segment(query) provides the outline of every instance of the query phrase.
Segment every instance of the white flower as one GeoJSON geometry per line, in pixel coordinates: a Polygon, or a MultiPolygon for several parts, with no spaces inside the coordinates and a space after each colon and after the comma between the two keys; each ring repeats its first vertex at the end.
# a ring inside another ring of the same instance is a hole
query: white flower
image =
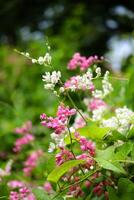
{"type": "Polygon", "coordinates": [[[116,130],[117,129],[119,125],[118,120],[116,117],[112,117],[106,120],[102,120],[102,126],[105,127],[110,128],[114,130],[116,130]]]}
{"type": "Polygon", "coordinates": [[[51,64],[52,57],[51,56],[49,53],[46,53],[44,57],[44,62],[48,64],[51,64]]]}
{"type": "Polygon", "coordinates": [[[102,83],[102,90],[96,90],[92,92],[93,96],[93,97],[97,98],[101,98],[102,99],[106,97],[107,95],[113,91],[113,89],[112,85],[109,81],[109,71],[106,71],[106,72],[103,78],[102,83]]]}
{"type": "Polygon", "coordinates": [[[41,65],[44,64],[44,59],[41,55],[38,59],[38,63],[41,65]]]}
{"type": "Polygon", "coordinates": [[[30,55],[27,51],[25,54],[26,57],[29,57],[30,55]]]}
{"type": "Polygon", "coordinates": [[[58,72],[54,71],[53,70],[51,77],[51,82],[54,84],[58,83],[59,79],[60,81],[61,76],[61,72],[59,70],[58,72]]]}
{"type": "Polygon", "coordinates": [[[32,59],[32,63],[37,63],[37,60],[36,59],[32,59]]]}
{"type": "Polygon", "coordinates": [[[93,97],[102,99],[103,97],[103,91],[99,90],[96,89],[96,90],[92,92],[93,97]]]}
{"type": "Polygon", "coordinates": [[[55,150],[55,146],[56,147],[54,143],[50,142],[48,152],[51,153],[55,150]]]}
{"type": "Polygon", "coordinates": [[[90,165],[90,169],[93,170],[94,168],[93,164],[91,167],[90,165]]]}
{"type": "Polygon", "coordinates": [[[65,147],[65,141],[64,143],[65,134],[57,134],[53,132],[51,135],[52,140],[54,140],[56,147],[65,147]]]}
{"type": "Polygon", "coordinates": [[[100,77],[101,75],[101,68],[99,67],[97,67],[95,71],[97,75],[97,77],[100,77]]]}
{"type": "Polygon", "coordinates": [[[70,127],[69,129],[71,133],[75,133],[75,131],[76,131],[74,127],[70,127]]]}
{"type": "Polygon", "coordinates": [[[64,87],[60,87],[59,92],[62,93],[66,90],[65,89],[64,87]]]}
{"type": "Polygon", "coordinates": [[[56,85],[49,83],[51,84],[46,84],[45,83],[44,88],[48,90],[51,89],[49,90],[54,90],[54,86],[56,85]]]}
{"type": "Polygon", "coordinates": [[[62,72],[58,71],[59,72],[53,71],[51,75],[50,72],[45,72],[45,75],[42,76],[42,80],[47,83],[44,85],[45,90],[46,89],[50,89],[53,90],[55,86],[59,81],[61,77],[61,73],[62,72]]]}
{"type": "Polygon", "coordinates": [[[103,119],[102,122],[101,121],[103,127],[107,127],[113,130],[116,130],[122,134],[124,134],[133,126],[134,112],[131,111],[131,110],[124,106],[123,108],[117,108],[115,111],[115,116],[110,118],[106,120],[103,119]]]}
{"type": "Polygon", "coordinates": [[[106,109],[106,107],[104,106],[102,106],[97,109],[93,110],[92,115],[93,113],[92,117],[93,121],[101,121],[103,116],[104,116],[106,109]]]}

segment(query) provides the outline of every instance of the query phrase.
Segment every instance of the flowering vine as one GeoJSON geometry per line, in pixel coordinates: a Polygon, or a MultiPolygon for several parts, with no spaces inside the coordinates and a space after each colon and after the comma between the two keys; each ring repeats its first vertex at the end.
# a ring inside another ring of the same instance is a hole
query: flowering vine
{"type": "MultiPolygon", "coordinates": [[[[57,109],[56,116],[49,116],[45,113],[40,114],[41,125],[46,128],[50,129],[51,133],[50,136],[51,140],[48,149],[48,153],[54,155],[55,162],[54,169],[44,179],[44,183],[40,186],[30,184],[17,180],[12,180],[7,183],[10,190],[9,200],[24,200],[26,199],[35,200],[36,196],[34,192],[34,187],[46,193],[44,194],[51,199],[56,199],[60,196],[66,199],[72,198],[75,199],[79,198],[82,199],[104,199],[108,200],[112,190],[117,191],[118,180],[121,174],[126,176],[129,167],[126,163],[133,164],[134,162],[131,156],[131,152],[134,147],[132,142],[129,138],[129,133],[134,129],[134,112],[126,106],[112,109],[108,103],[107,98],[114,90],[109,77],[109,71],[105,71],[104,75],[101,71],[101,65],[105,59],[102,57],[94,56],[90,56],[87,58],[79,53],[75,53],[69,62],[67,68],[70,70],[74,70],[80,67],[80,74],[71,77],[63,83],[61,71],[52,71],[52,67],[49,72],[45,72],[41,79],[44,83],[44,88],[53,92],[60,103],[57,109]],[[73,94],[82,94],[80,101],[74,101],[73,94]],[[100,81],[101,85],[96,84],[96,81],[100,81]],[[83,106],[78,106],[80,102],[83,106]]],[[[20,136],[15,142],[13,149],[14,153],[20,153],[25,145],[30,144],[36,140],[32,133],[32,126],[31,122],[27,122],[21,127],[15,129],[15,133],[20,136]]],[[[31,177],[33,172],[38,166],[40,158],[44,159],[44,153],[42,149],[37,149],[31,152],[23,164],[23,171],[25,176],[31,177]]],[[[36,59],[32,58],[29,53],[18,52],[33,62],[34,63],[47,66],[51,66],[51,61],[52,59],[49,52],[42,56],[36,59]]]]}

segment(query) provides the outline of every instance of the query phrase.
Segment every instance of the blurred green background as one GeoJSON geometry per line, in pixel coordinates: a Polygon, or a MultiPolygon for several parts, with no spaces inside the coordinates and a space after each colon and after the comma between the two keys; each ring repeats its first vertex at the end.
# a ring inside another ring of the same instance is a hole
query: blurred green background
{"type": "Polygon", "coordinates": [[[53,69],[57,69],[61,70],[64,78],[69,77],[70,73],[67,69],[67,62],[75,52],[79,52],[83,55],[87,56],[96,54],[100,56],[104,55],[111,63],[112,70],[114,74],[123,77],[131,78],[131,81],[120,81],[114,80],[115,91],[112,95],[112,103],[117,103],[120,105],[127,104],[129,107],[134,108],[134,91],[133,87],[134,81],[134,34],[134,1],[119,1],[115,0],[111,1],[101,0],[76,0],[78,1],[62,0],[49,1],[41,0],[1,0],[0,3],[0,86],[0,137],[2,142],[0,146],[0,156],[2,160],[6,160],[10,155],[11,149],[16,136],[13,135],[15,127],[22,125],[26,120],[31,120],[35,126],[34,133],[39,139],[44,138],[43,140],[39,140],[47,150],[48,142],[44,136],[48,132],[41,127],[40,122],[39,115],[44,112],[50,115],[54,115],[58,104],[57,99],[47,91],[43,89],[43,84],[40,76],[46,71],[45,67],[35,65],[21,56],[14,52],[14,48],[22,51],[26,51],[36,57],[45,54],[46,50],[45,44],[48,40],[51,47],[51,52],[53,60],[53,69]],[[125,89],[119,95],[122,85],[125,89]],[[7,156],[2,156],[2,151],[7,156]]]}

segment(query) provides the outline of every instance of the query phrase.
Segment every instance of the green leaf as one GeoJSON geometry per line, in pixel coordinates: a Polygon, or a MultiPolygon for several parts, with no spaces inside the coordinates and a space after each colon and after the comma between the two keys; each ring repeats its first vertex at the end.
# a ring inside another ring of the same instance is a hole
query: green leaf
{"type": "Polygon", "coordinates": [[[126,143],[125,143],[119,147],[117,153],[115,153],[114,158],[114,159],[119,160],[125,160],[130,152],[131,152],[133,144],[130,142],[126,143]]]}
{"type": "Polygon", "coordinates": [[[107,188],[109,196],[109,200],[121,200],[117,197],[115,189],[111,188],[113,187],[108,186],[107,188]]]}
{"type": "Polygon", "coordinates": [[[48,194],[42,189],[38,189],[40,188],[36,189],[33,189],[32,191],[38,200],[50,200],[50,198],[48,194]]]}
{"type": "Polygon", "coordinates": [[[98,127],[96,123],[94,122],[89,122],[91,123],[87,123],[89,124],[85,127],[78,129],[78,132],[83,136],[90,137],[88,138],[95,139],[95,140],[102,139],[109,131],[109,129],[108,128],[104,128],[98,127]]]}
{"type": "Polygon", "coordinates": [[[132,139],[130,138],[134,138],[134,126],[131,130],[130,128],[129,134],[128,132],[127,138],[132,139]]]}
{"type": "Polygon", "coordinates": [[[110,135],[110,139],[113,141],[122,140],[124,141],[126,138],[126,137],[117,131],[113,130],[115,131],[112,131],[112,135],[110,135]]]}
{"type": "Polygon", "coordinates": [[[100,157],[101,158],[95,158],[96,162],[100,165],[99,166],[104,168],[105,169],[106,169],[119,173],[127,174],[126,173],[125,171],[120,164],[116,162],[117,163],[112,163],[111,159],[110,161],[108,161],[106,160],[100,157]]]}
{"type": "Polygon", "coordinates": [[[99,158],[101,157],[102,158],[106,160],[112,159],[114,154],[114,150],[116,148],[113,146],[108,147],[107,149],[103,150],[96,150],[96,157],[99,158]]]}
{"type": "Polygon", "coordinates": [[[131,157],[133,161],[134,159],[134,146],[133,144],[131,152],[131,157]]]}
{"type": "Polygon", "coordinates": [[[128,179],[126,178],[120,178],[118,184],[118,193],[119,195],[121,200],[133,200],[134,196],[134,183],[128,179]]]}
{"type": "Polygon", "coordinates": [[[51,181],[57,183],[61,176],[62,176],[69,170],[74,167],[80,164],[82,164],[86,161],[82,160],[71,160],[69,161],[68,161],[57,167],[49,174],[47,179],[49,180],[47,181],[51,181]]]}

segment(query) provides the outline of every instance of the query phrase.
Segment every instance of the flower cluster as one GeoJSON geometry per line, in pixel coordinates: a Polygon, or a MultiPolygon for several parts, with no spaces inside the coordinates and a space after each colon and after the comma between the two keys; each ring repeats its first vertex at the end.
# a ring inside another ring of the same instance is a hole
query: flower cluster
{"type": "Polygon", "coordinates": [[[125,106],[126,107],[121,108],[117,108],[115,111],[115,116],[108,119],[103,119],[102,121],[102,125],[103,127],[107,127],[113,130],[118,130],[120,133],[125,134],[131,127],[132,129],[133,124],[132,126],[134,119],[134,112],[133,112],[125,106]]]}
{"type": "Polygon", "coordinates": [[[71,77],[70,79],[66,81],[64,85],[65,89],[73,91],[80,90],[88,90],[93,91],[94,89],[94,85],[92,81],[92,75],[93,77],[91,70],[88,70],[85,74],[81,76],[79,75],[71,77]]]}
{"type": "Polygon", "coordinates": [[[61,149],[61,152],[56,155],[56,163],[58,166],[69,160],[75,159],[74,158],[74,157],[72,153],[68,150],[64,149],[61,149]]]}
{"type": "Polygon", "coordinates": [[[30,121],[26,122],[22,127],[18,128],[16,128],[15,133],[18,134],[24,135],[22,137],[17,139],[15,142],[13,150],[15,152],[20,152],[24,145],[28,144],[34,140],[34,136],[30,133],[32,128],[32,125],[30,121]]]}
{"type": "Polygon", "coordinates": [[[31,191],[29,187],[24,183],[20,181],[15,180],[11,180],[13,181],[8,182],[8,185],[11,190],[12,188],[12,191],[10,193],[9,200],[22,200],[26,199],[31,200],[36,200],[36,199],[34,195],[31,191]]]}
{"type": "Polygon", "coordinates": [[[92,157],[93,156],[95,155],[95,144],[91,141],[87,140],[84,136],[80,136],[78,132],[76,132],[75,135],[76,139],[79,141],[80,145],[82,151],[88,151],[92,157]]]}
{"type": "Polygon", "coordinates": [[[98,56],[94,55],[96,56],[91,56],[87,58],[85,56],[81,56],[80,53],[75,53],[72,58],[69,62],[68,65],[68,69],[73,70],[74,70],[78,67],[80,67],[81,72],[82,71],[85,70],[93,64],[103,60],[105,58],[101,57],[99,60],[98,56]]]}
{"type": "Polygon", "coordinates": [[[102,81],[102,90],[99,90],[97,89],[93,91],[93,96],[96,98],[103,99],[104,98],[113,91],[113,89],[112,85],[109,81],[109,71],[105,71],[107,72],[105,73],[102,81]]]}
{"type": "Polygon", "coordinates": [[[87,105],[89,109],[90,110],[92,111],[98,109],[101,107],[106,107],[107,106],[105,102],[101,99],[97,98],[93,98],[88,102],[90,103],[86,102],[89,104],[87,105]]]}
{"type": "Polygon", "coordinates": [[[75,129],[81,128],[85,126],[86,125],[86,121],[84,119],[88,118],[89,117],[87,113],[83,113],[82,111],[79,112],[83,115],[82,116],[78,113],[76,114],[74,124],[73,125],[74,131],[73,131],[72,126],[70,130],[71,132],[76,132],[75,131],[75,129]]]}
{"type": "Polygon", "coordinates": [[[25,162],[24,161],[24,166],[23,171],[25,175],[26,176],[30,176],[32,171],[36,166],[39,159],[43,154],[42,150],[39,150],[32,152],[25,162]]]}
{"type": "Polygon", "coordinates": [[[51,63],[52,58],[51,57],[49,53],[46,53],[44,57],[42,56],[41,56],[37,59],[32,59],[32,63],[37,63],[41,65],[50,65],[51,63]]]}
{"type": "MultiPolygon", "coordinates": [[[[17,50],[15,50],[16,52],[24,56],[32,61],[32,63],[36,63],[40,65],[44,65],[47,66],[51,64],[52,58],[49,52],[47,52],[44,56],[40,56],[36,59],[32,57],[31,56],[28,52],[21,52],[17,50]]],[[[50,47],[48,45],[48,51],[50,47]]]]}
{"type": "Polygon", "coordinates": [[[20,134],[25,134],[31,132],[32,126],[32,122],[31,121],[27,121],[24,125],[21,126],[23,127],[18,127],[15,129],[15,133],[20,134]]]}
{"type": "Polygon", "coordinates": [[[58,72],[54,71],[53,71],[51,75],[50,72],[46,72],[45,75],[41,76],[44,78],[42,80],[45,82],[44,87],[45,89],[54,90],[55,85],[60,81],[61,76],[61,72],[59,70],[58,72]]]}
{"type": "Polygon", "coordinates": [[[51,117],[47,117],[45,114],[41,115],[41,119],[43,120],[41,123],[42,125],[47,127],[50,128],[54,129],[55,133],[57,134],[61,134],[65,132],[67,123],[68,121],[68,117],[72,116],[72,115],[76,114],[76,110],[74,109],[70,109],[69,107],[65,107],[62,103],[58,108],[57,115],[55,118],[51,117]]]}

